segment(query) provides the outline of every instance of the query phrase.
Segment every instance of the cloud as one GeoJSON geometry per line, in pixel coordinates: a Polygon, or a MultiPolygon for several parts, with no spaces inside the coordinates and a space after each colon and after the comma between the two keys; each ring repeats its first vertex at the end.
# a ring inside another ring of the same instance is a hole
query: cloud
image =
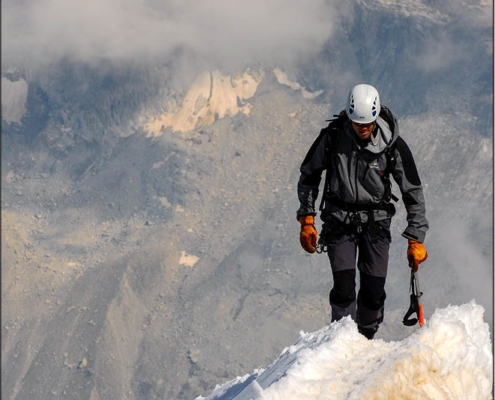
{"type": "Polygon", "coordinates": [[[425,46],[420,54],[416,55],[415,60],[417,67],[428,72],[438,71],[450,67],[452,63],[460,59],[463,59],[467,49],[461,44],[454,43],[449,37],[443,35],[439,38],[431,38],[427,39],[425,46]]]}
{"type": "MultiPolygon", "coordinates": [[[[486,321],[493,327],[493,274],[491,255],[484,253],[482,247],[475,242],[483,241],[477,235],[490,233],[471,229],[467,223],[454,218],[450,215],[444,215],[439,218],[434,216],[431,221],[432,229],[429,233],[434,251],[432,261],[436,260],[438,264],[429,263],[431,267],[439,269],[435,279],[439,283],[443,281],[441,274],[452,274],[455,282],[455,287],[438,289],[447,297],[449,302],[461,303],[468,301],[473,298],[486,309],[486,321]]],[[[481,221],[481,215],[473,215],[470,220],[481,221]]]]}
{"type": "Polygon", "coordinates": [[[332,33],[332,27],[337,16],[329,1],[320,0],[304,3],[297,0],[254,0],[250,2],[217,0],[106,0],[38,0],[12,1],[3,3],[2,46],[3,65],[27,66],[35,64],[39,66],[48,65],[65,58],[78,62],[96,63],[101,60],[123,63],[146,63],[152,61],[171,62],[177,57],[185,57],[188,61],[204,64],[209,67],[240,69],[248,63],[273,62],[290,62],[318,51],[332,33]]]}

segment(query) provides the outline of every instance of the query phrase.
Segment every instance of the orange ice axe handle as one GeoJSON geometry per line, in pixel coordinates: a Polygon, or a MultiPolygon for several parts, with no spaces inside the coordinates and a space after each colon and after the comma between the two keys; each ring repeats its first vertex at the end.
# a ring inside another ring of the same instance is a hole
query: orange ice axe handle
{"type": "Polygon", "coordinates": [[[407,312],[404,317],[403,322],[404,326],[413,326],[419,322],[419,325],[422,326],[424,322],[422,305],[419,301],[423,293],[419,290],[419,283],[416,275],[411,268],[411,285],[410,306],[407,312]],[[412,314],[416,314],[417,318],[411,318],[412,314]]]}

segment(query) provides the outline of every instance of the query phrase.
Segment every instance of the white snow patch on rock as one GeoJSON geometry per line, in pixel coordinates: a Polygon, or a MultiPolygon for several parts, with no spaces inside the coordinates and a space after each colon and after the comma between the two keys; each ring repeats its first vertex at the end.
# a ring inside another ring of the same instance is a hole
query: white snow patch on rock
{"type": "Polygon", "coordinates": [[[1,111],[3,120],[9,123],[20,123],[22,118],[26,112],[26,107],[25,107],[28,91],[28,83],[23,79],[14,82],[2,76],[1,83],[1,111]]]}
{"type": "Polygon", "coordinates": [[[171,127],[172,131],[188,132],[205,125],[209,125],[226,116],[234,116],[240,112],[249,116],[251,105],[244,100],[252,98],[263,78],[263,72],[248,70],[244,74],[235,76],[227,76],[218,71],[204,72],[193,83],[185,96],[181,107],[173,112],[160,115],[145,125],[148,137],[156,137],[161,135],[164,128],[171,127]]]}
{"type": "Polygon", "coordinates": [[[188,267],[192,267],[199,261],[199,257],[192,255],[187,254],[184,250],[183,252],[182,250],[180,259],[178,264],[183,265],[188,267]]]}
{"type": "Polygon", "coordinates": [[[323,93],[323,89],[315,92],[310,92],[308,91],[298,83],[292,81],[288,78],[287,74],[277,67],[273,71],[279,83],[288,86],[294,90],[300,90],[304,98],[308,99],[312,99],[318,96],[323,93]]]}
{"type": "Polygon", "coordinates": [[[399,16],[408,17],[414,17],[424,19],[438,23],[445,23],[448,21],[448,17],[440,12],[440,11],[432,7],[424,0],[410,0],[406,1],[400,0],[357,0],[358,5],[363,6],[378,11],[385,11],[399,16]]]}
{"type": "Polygon", "coordinates": [[[205,398],[199,396],[197,400],[231,399],[242,400],[261,398],[265,400],[286,399],[351,400],[392,399],[433,399],[438,400],[461,399],[491,399],[493,358],[489,327],[483,320],[484,308],[473,301],[468,304],[437,309],[431,319],[407,338],[398,342],[386,342],[380,339],[368,340],[358,333],[356,324],[348,317],[312,333],[301,332],[301,338],[292,346],[285,349],[277,360],[265,370],[256,371],[248,377],[239,378],[216,388],[212,394],[205,398]]]}

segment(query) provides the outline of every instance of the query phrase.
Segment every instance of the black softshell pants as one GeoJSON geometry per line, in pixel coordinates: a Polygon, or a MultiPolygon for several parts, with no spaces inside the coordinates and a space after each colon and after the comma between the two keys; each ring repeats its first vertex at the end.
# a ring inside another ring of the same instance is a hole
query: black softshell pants
{"type": "Polygon", "coordinates": [[[332,310],[332,321],[336,321],[348,315],[356,322],[361,333],[373,336],[383,319],[386,294],[384,289],[386,279],[391,239],[390,232],[390,219],[375,222],[378,228],[374,232],[375,242],[373,242],[366,225],[362,225],[361,231],[355,227],[346,226],[336,222],[325,222],[325,241],[328,247],[328,252],[334,280],[334,285],[330,293],[330,303],[332,310]],[[356,264],[359,271],[360,287],[358,295],[356,297],[356,264]]]}

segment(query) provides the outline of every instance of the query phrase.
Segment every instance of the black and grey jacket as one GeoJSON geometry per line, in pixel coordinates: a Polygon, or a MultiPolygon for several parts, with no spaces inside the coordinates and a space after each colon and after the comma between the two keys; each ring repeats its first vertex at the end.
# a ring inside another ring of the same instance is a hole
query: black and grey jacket
{"type": "Polygon", "coordinates": [[[315,203],[318,196],[322,172],[326,169],[326,177],[322,202],[320,207],[323,220],[332,219],[347,224],[351,222],[349,218],[350,213],[358,213],[362,222],[366,224],[371,208],[375,221],[391,218],[395,213],[395,207],[390,203],[391,183],[388,177],[392,175],[400,189],[407,213],[408,226],[403,233],[404,237],[423,242],[428,228],[428,222],[425,216],[425,202],[421,183],[411,151],[404,140],[400,137],[397,121],[387,107],[382,106],[371,140],[367,143],[363,143],[356,137],[349,120],[343,116],[330,123],[328,127],[323,129],[306,156],[300,168],[301,175],[298,185],[298,194],[300,206],[296,216],[316,215],[315,203]]]}

